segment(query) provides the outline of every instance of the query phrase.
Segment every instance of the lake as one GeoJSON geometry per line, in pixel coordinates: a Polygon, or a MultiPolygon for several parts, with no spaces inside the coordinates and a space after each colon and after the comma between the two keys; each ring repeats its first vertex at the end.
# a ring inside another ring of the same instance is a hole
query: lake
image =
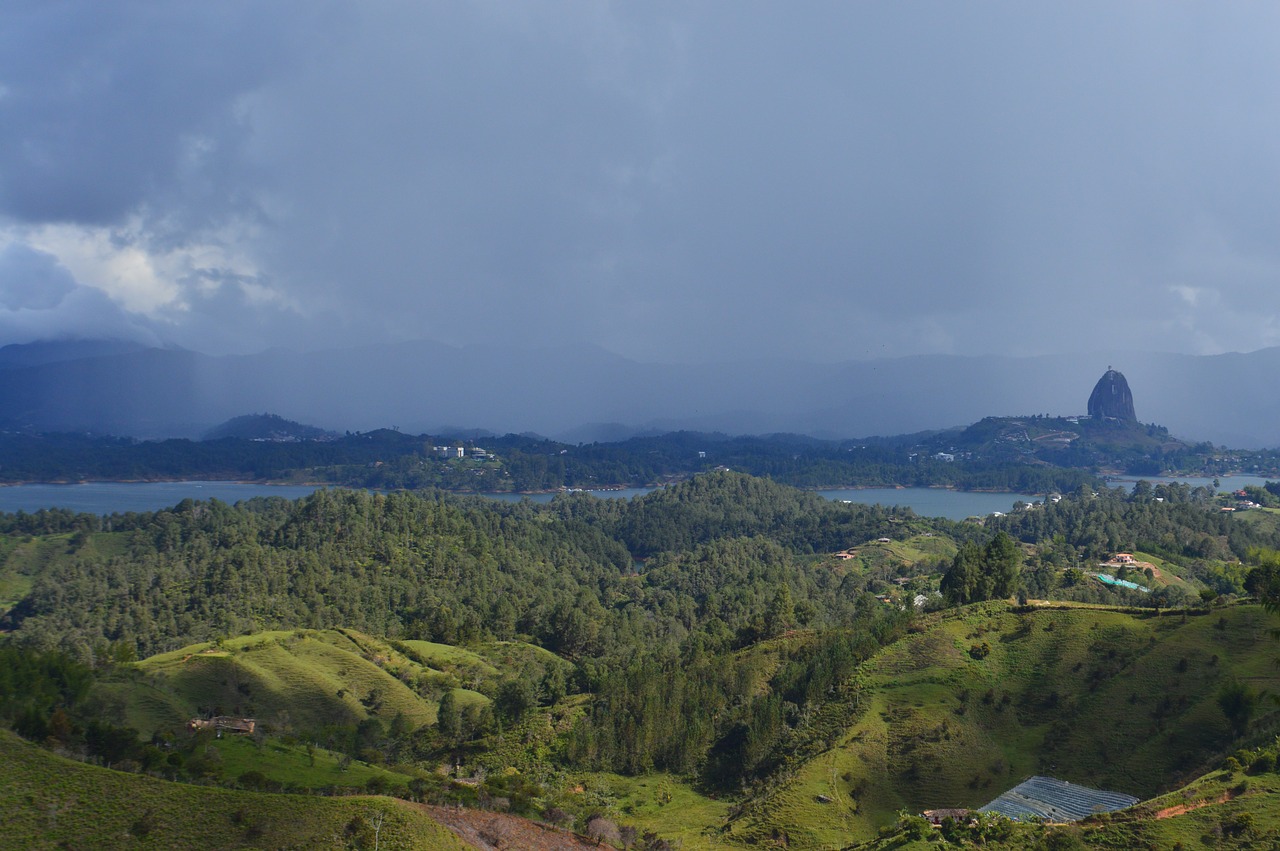
{"type": "MultiPolygon", "coordinates": [[[[1205,477],[1185,476],[1183,477],[1118,477],[1110,481],[1113,486],[1123,485],[1131,489],[1134,484],[1141,479],[1147,481],[1153,485],[1166,484],[1174,482],[1184,483],[1193,487],[1213,487],[1214,477],[1205,477]]],[[[1275,481],[1275,479],[1248,475],[1230,475],[1217,477],[1219,482],[1218,492],[1231,492],[1239,490],[1246,486],[1263,486],[1269,481],[1275,481]]]]}
{"type": "MultiPolygon", "coordinates": [[[[63,508],[78,512],[101,514],[154,511],[172,506],[187,498],[200,500],[217,499],[230,504],[255,497],[272,496],[295,499],[308,495],[319,488],[308,485],[278,485],[209,481],[171,482],[48,484],[28,484],[0,487],[0,512],[9,513],[21,510],[30,513],[46,508],[63,508]]],[[[867,488],[817,491],[826,499],[862,503],[912,507],[918,514],[956,519],[998,511],[1007,512],[1015,501],[1034,501],[1035,496],[1015,493],[977,493],[925,488],[867,488]]],[[[653,488],[627,488],[623,489],[588,491],[594,495],[606,498],[629,498],[650,492],[653,488]]],[[[491,498],[509,501],[528,499],[537,502],[549,502],[555,494],[486,494],[491,498]]]]}
{"type": "Polygon", "coordinates": [[[31,513],[44,508],[63,508],[78,512],[101,514],[132,512],[148,512],[170,507],[187,498],[201,500],[216,499],[230,503],[261,496],[278,496],[293,500],[308,495],[316,490],[317,486],[271,485],[218,481],[186,481],[182,482],[97,482],[70,484],[28,484],[0,487],[0,512],[11,513],[19,510],[31,513]]]}
{"type": "Polygon", "coordinates": [[[862,488],[864,489],[822,490],[816,492],[828,499],[867,504],[911,507],[918,515],[930,517],[943,517],[954,520],[962,520],[970,516],[983,516],[996,512],[1008,513],[1015,502],[1034,502],[1043,498],[1033,495],[1004,492],[971,492],[931,488],[862,488]]]}
{"type": "MultiPolygon", "coordinates": [[[[0,487],[0,513],[23,511],[31,513],[44,508],[60,508],[95,514],[154,511],[172,506],[187,498],[204,500],[216,498],[228,504],[264,495],[295,499],[308,495],[319,488],[313,485],[276,485],[215,481],[187,481],[183,482],[101,482],[70,484],[28,484],[0,487]]],[[[845,500],[856,503],[911,507],[918,515],[960,520],[970,516],[982,516],[998,511],[1007,513],[1015,501],[1034,502],[1039,496],[1005,492],[989,493],[956,491],[931,488],[864,488],[820,490],[816,492],[830,500],[845,500]]],[[[1264,485],[1268,480],[1262,477],[1238,475],[1219,477],[1219,491],[1235,491],[1247,485],[1264,485]]],[[[587,491],[602,498],[628,498],[649,493],[652,487],[587,491]]],[[[506,494],[485,494],[498,500],[549,502],[556,494],[506,494]]],[[[1185,477],[1176,479],[1152,477],[1147,480],[1155,484],[1179,481],[1194,486],[1212,486],[1213,478],[1185,477]]],[[[1137,479],[1115,479],[1111,484],[1131,488],[1137,479]]]]}

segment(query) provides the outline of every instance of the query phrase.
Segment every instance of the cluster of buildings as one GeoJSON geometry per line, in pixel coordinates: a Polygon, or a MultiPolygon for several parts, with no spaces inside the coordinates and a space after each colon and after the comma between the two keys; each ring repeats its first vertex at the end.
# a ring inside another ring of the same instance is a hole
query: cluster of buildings
{"type": "Polygon", "coordinates": [[[449,445],[451,446],[433,446],[433,451],[438,457],[448,459],[474,458],[475,459],[489,459],[495,457],[490,453],[483,449],[478,447],[467,448],[459,445],[457,446],[449,445]]]}
{"type": "Polygon", "coordinates": [[[1227,511],[1246,510],[1259,508],[1263,507],[1252,500],[1249,495],[1245,490],[1241,489],[1232,494],[1236,501],[1234,506],[1225,506],[1220,510],[1227,511]]]}

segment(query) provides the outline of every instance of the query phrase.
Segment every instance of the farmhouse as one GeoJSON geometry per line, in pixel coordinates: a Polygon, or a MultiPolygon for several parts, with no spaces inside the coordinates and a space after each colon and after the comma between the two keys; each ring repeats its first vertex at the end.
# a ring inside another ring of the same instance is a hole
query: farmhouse
{"type": "Polygon", "coordinates": [[[216,716],[209,719],[192,718],[188,723],[188,729],[193,731],[206,730],[214,730],[220,733],[225,732],[244,735],[252,734],[255,730],[257,722],[253,719],[228,716],[216,716]]]}
{"type": "Polygon", "coordinates": [[[954,821],[960,823],[966,823],[972,820],[972,811],[967,809],[959,808],[944,808],[940,809],[925,810],[921,815],[926,819],[934,826],[941,826],[944,819],[950,818],[954,821]]]}

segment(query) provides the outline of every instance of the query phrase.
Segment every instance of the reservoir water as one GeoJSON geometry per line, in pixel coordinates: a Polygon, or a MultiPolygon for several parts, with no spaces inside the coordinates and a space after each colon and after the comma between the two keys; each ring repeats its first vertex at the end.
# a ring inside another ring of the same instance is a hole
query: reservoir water
{"type": "MultiPolygon", "coordinates": [[[[1218,492],[1231,492],[1239,490],[1247,486],[1263,486],[1269,481],[1276,480],[1250,475],[1231,475],[1217,477],[1219,483],[1217,488],[1218,492]]],[[[1153,485],[1166,484],[1176,482],[1186,484],[1192,487],[1213,487],[1215,479],[1211,477],[1184,476],[1182,477],[1148,477],[1144,479],[1153,485]]],[[[1142,477],[1119,477],[1110,481],[1113,486],[1123,486],[1131,488],[1142,477]]]]}
{"type": "Polygon", "coordinates": [[[219,481],[184,481],[180,482],[94,482],[71,484],[26,484],[0,487],[0,512],[11,513],[21,510],[31,514],[39,509],[60,508],[82,513],[101,514],[154,511],[173,506],[185,499],[207,500],[215,498],[230,503],[261,496],[278,496],[293,500],[308,495],[316,490],[316,486],[270,485],[219,481]]]}
{"type": "MultiPolygon", "coordinates": [[[[60,508],[94,514],[153,511],[173,506],[184,499],[208,500],[215,498],[229,504],[256,497],[276,496],[295,499],[308,495],[319,488],[308,485],[275,485],[210,481],[173,482],[48,484],[28,484],[0,487],[0,512],[11,513],[21,510],[30,513],[47,508],[60,508]]],[[[1034,496],[1011,493],[976,493],[923,488],[873,488],[817,491],[826,498],[868,504],[911,506],[918,514],[962,519],[967,516],[1009,510],[1015,501],[1034,501],[1034,496]]],[[[652,487],[587,491],[602,498],[629,498],[651,492],[652,487]]],[[[508,501],[527,499],[537,502],[549,502],[556,495],[546,494],[485,494],[491,498],[508,501]]]]}
{"type": "MultiPolygon", "coordinates": [[[[256,497],[274,496],[295,499],[308,495],[318,488],[312,485],[276,485],[215,481],[188,481],[184,482],[99,482],[72,484],[28,484],[0,487],[0,513],[23,511],[30,513],[46,508],[60,508],[94,514],[153,511],[173,506],[184,499],[218,499],[229,504],[256,497]]],[[[816,492],[827,499],[869,504],[910,507],[919,515],[963,519],[969,516],[983,516],[997,511],[1008,512],[1016,501],[1031,502],[1039,498],[1033,495],[1004,492],[989,493],[957,491],[929,488],[864,488],[822,490],[816,492]]],[[[1254,476],[1221,476],[1219,480],[1219,491],[1233,491],[1248,485],[1262,485],[1268,480],[1254,476]]],[[[588,491],[596,496],[608,498],[629,498],[650,492],[653,488],[627,488],[612,490],[588,491]]],[[[492,498],[510,501],[529,499],[539,503],[551,500],[555,494],[486,494],[492,498]]],[[[1194,486],[1212,486],[1212,479],[1190,478],[1175,479],[1194,486]]],[[[1116,486],[1132,487],[1133,480],[1117,480],[1116,486]]],[[[1152,484],[1176,480],[1152,478],[1152,484]]]]}

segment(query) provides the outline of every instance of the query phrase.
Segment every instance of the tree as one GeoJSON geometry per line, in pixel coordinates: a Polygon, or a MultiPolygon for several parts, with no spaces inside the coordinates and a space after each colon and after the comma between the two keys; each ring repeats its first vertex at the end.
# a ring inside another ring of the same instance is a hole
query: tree
{"type": "Polygon", "coordinates": [[[983,553],[976,543],[969,541],[962,545],[953,560],[951,567],[941,580],[940,589],[944,597],[950,605],[964,605],[986,597],[980,597],[980,589],[983,553]]]}
{"type": "Polygon", "coordinates": [[[1219,690],[1218,703],[1224,714],[1232,726],[1233,732],[1236,736],[1242,735],[1248,727],[1259,701],[1259,696],[1248,684],[1232,679],[1219,690]]]}
{"type": "Polygon", "coordinates": [[[1280,613],[1280,551],[1254,548],[1248,551],[1248,560],[1258,565],[1249,572],[1245,582],[1245,589],[1259,600],[1265,608],[1274,613],[1280,613]]]}
{"type": "Polygon", "coordinates": [[[953,560],[952,567],[943,577],[940,588],[944,596],[952,606],[1012,596],[1018,589],[1020,582],[1021,552],[1016,542],[1007,533],[1000,531],[983,549],[973,542],[963,544],[953,560]]]}
{"type": "Polygon", "coordinates": [[[988,543],[983,553],[983,567],[990,584],[989,594],[985,599],[1000,598],[1007,598],[1016,592],[1020,580],[1021,552],[1016,543],[1007,533],[1001,531],[988,543]]]}
{"type": "Polygon", "coordinates": [[[789,585],[783,584],[778,590],[765,611],[764,621],[765,637],[771,638],[779,636],[795,626],[795,609],[791,591],[789,585]]]}
{"type": "Polygon", "coordinates": [[[459,741],[461,730],[461,715],[458,709],[455,696],[452,690],[446,690],[440,699],[437,716],[437,728],[442,739],[449,747],[455,746],[459,741]]]}
{"type": "Polygon", "coordinates": [[[513,723],[519,721],[527,711],[536,705],[536,693],[531,683],[523,677],[518,677],[505,680],[500,684],[494,702],[494,710],[499,717],[508,723],[513,723]]]}
{"type": "Polygon", "coordinates": [[[615,822],[601,815],[594,815],[588,820],[585,830],[586,835],[595,841],[613,844],[620,842],[620,832],[615,822]]]}

